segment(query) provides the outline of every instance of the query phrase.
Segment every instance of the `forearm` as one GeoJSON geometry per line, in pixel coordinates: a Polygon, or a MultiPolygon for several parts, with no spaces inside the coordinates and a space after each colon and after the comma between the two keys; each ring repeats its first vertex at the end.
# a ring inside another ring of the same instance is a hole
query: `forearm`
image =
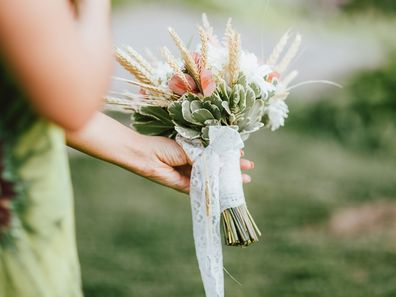
{"type": "Polygon", "coordinates": [[[184,192],[188,191],[189,184],[188,161],[186,156],[181,147],[174,141],[164,137],[157,137],[141,135],[129,128],[124,126],[111,118],[101,113],[97,113],[89,122],[85,127],[76,132],[70,132],[66,131],[67,144],[76,149],[95,157],[114,164],[161,184],[178,190],[184,192]],[[187,171],[187,175],[183,172],[187,171]]]}
{"type": "Polygon", "coordinates": [[[68,145],[78,150],[95,157],[117,165],[132,171],[134,171],[139,158],[140,153],[138,148],[141,146],[142,136],[113,119],[102,113],[98,113],[93,116],[86,126],[78,131],[66,131],[66,140],[68,145]]]}

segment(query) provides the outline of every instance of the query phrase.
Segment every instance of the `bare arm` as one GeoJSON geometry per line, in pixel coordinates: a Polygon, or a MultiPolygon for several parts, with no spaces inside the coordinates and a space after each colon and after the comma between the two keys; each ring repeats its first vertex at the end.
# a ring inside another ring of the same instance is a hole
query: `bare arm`
{"type": "MultiPolygon", "coordinates": [[[[128,128],[111,118],[98,112],[84,128],[79,131],[66,133],[67,142],[71,146],[79,150],[101,159],[115,164],[163,185],[170,187],[183,192],[188,192],[189,188],[189,177],[191,169],[188,159],[181,147],[173,140],[163,137],[141,135],[128,128]]],[[[244,170],[252,169],[254,166],[253,162],[243,159],[241,161],[241,168],[244,170]]],[[[243,182],[250,182],[250,177],[243,173],[243,182]]]]}
{"type": "Polygon", "coordinates": [[[101,113],[97,113],[84,128],[79,131],[73,132],[67,131],[66,136],[68,145],[88,154],[119,166],[164,185],[184,192],[188,191],[189,185],[188,170],[184,173],[184,169],[189,166],[187,158],[180,146],[175,142],[169,139],[162,137],[152,137],[139,134],[111,118],[101,113]]]}
{"type": "Polygon", "coordinates": [[[80,129],[94,113],[100,105],[100,99],[107,87],[107,82],[111,69],[111,47],[109,29],[109,18],[110,0],[81,0],[79,19],[77,24],[67,1],[39,0],[13,0],[11,1],[2,1],[0,12],[0,52],[7,60],[8,64],[16,75],[33,106],[42,116],[69,130],[80,129]]]}

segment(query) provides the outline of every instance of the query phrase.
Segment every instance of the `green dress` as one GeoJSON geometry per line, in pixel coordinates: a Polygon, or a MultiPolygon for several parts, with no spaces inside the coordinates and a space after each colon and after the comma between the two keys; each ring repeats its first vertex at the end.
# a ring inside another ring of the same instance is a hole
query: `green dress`
{"type": "Polygon", "coordinates": [[[82,297],[79,265],[76,246],[72,189],[65,146],[64,134],[61,129],[36,115],[31,109],[0,60],[0,297],[82,297]]]}

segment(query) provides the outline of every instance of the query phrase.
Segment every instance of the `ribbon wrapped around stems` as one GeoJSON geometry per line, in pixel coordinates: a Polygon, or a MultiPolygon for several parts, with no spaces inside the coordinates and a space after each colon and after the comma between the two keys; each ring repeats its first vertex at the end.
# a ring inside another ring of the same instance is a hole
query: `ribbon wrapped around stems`
{"type": "Polygon", "coordinates": [[[205,148],[199,139],[189,140],[178,135],[176,140],[183,148],[193,163],[190,188],[190,195],[193,223],[193,233],[197,258],[204,286],[206,297],[224,297],[224,285],[223,262],[220,227],[221,215],[225,209],[237,208],[246,204],[242,186],[242,180],[240,166],[240,151],[244,145],[239,133],[235,129],[225,126],[209,126],[209,145],[205,148]]]}

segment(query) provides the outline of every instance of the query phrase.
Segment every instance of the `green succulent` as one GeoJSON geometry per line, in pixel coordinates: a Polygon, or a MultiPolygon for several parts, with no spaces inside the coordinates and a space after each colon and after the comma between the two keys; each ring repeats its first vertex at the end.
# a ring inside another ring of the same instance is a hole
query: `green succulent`
{"type": "Polygon", "coordinates": [[[200,138],[207,144],[209,126],[218,125],[230,126],[238,130],[245,139],[250,134],[263,126],[262,120],[264,112],[264,100],[261,99],[261,92],[259,87],[253,83],[248,84],[244,75],[240,74],[236,84],[231,87],[223,80],[219,80],[217,88],[211,96],[203,98],[195,94],[187,93],[178,100],[171,103],[168,108],[156,106],[141,106],[138,111],[133,114],[133,126],[139,132],[148,135],[158,135],[172,137],[178,134],[188,139],[195,139],[200,138]]]}
{"type": "Polygon", "coordinates": [[[139,133],[147,135],[173,137],[175,135],[174,125],[170,116],[166,108],[158,106],[141,106],[138,111],[132,114],[132,125],[135,129],[139,133]]]}

